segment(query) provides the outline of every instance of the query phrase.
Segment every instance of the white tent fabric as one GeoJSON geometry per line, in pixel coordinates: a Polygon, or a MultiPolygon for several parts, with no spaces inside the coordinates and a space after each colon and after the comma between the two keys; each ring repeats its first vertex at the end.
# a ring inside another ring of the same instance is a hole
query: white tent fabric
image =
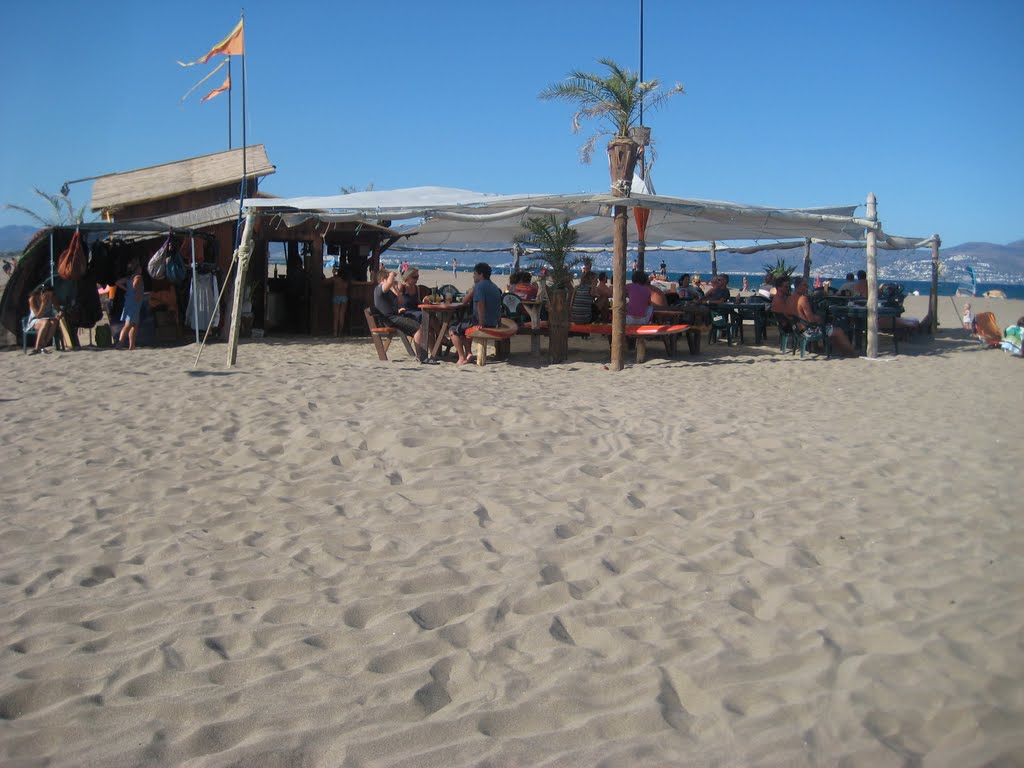
{"type": "Polygon", "coordinates": [[[313,217],[322,221],[418,221],[401,231],[409,236],[411,244],[435,245],[509,242],[522,232],[521,221],[526,217],[551,213],[571,219],[580,232],[580,243],[603,244],[612,242],[612,207],[640,205],[651,210],[647,228],[647,243],[670,241],[750,240],[814,237],[828,239],[863,239],[865,227],[878,226],[853,216],[856,206],[800,209],[773,208],[641,194],[621,199],[608,194],[553,195],[497,195],[438,187],[420,187],[402,190],[374,191],[324,197],[246,199],[244,207],[258,214],[283,214],[289,222],[313,217]]]}

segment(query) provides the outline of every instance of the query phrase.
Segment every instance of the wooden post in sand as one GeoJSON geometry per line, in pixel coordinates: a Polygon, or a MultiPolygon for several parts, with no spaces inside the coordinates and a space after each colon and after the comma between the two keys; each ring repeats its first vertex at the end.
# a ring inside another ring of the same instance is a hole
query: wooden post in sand
{"type": "MultiPolygon", "coordinates": [[[[877,232],[873,226],[867,229],[866,239],[867,283],[868,292],[867,297],[867,335],[865,356],[870,359],[876,358],[878,353],[877,293],[877,232]]],[[[869,193],[867,200],[867,219],[874,225],[877,221],[877,202],[874,193],[869,193]]]]}
{"type": "Polygon", "coordinates": [[[939,253],[941,245],[941,239],[938,234],[934,234],[932,240],[932,246],[931,250],[932,262],[931,288],[928,314],[931,319],[931,323],[926,332],[933,336],[938,326],[938,281],[940,262],[939,253]]]}
{"type": "Polygon", "coordinates": [[[711,268],[712,277],[717,275],[718,268],[717,261],[717,247],[715,241],[710,241],[711,268]]]}
{"type": "Polygon", "coordinates": [[[229,336],[227,365],[232,368],[236,363],[238,342],[241,320],[241,305],[244,281],[250,254],[252,249],[254,214],[251,211],[247,212],[240,244],[234,255],[233,260],[237,261],[235,275],[230,331],[229,336]]]}

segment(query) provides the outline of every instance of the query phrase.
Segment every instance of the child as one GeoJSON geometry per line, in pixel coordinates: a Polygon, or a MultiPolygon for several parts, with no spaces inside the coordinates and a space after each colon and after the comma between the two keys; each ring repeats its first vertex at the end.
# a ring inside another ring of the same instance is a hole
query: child
{"type": "Polygon", "coordinates": [[[971,303],[965,304],[962,320],[963,326],[966,331],[973,334],[975,331],[975,319],[971,307],[971,303]]]}
{"type": "Polygon", "coordinates": [[[344,329],[349,299],[348,294],[350,276],[347,267],[338,265],[333,268],[333,277],[328,279],[332,288],[333,332],[335,337],[339,337],[344,329]]]}

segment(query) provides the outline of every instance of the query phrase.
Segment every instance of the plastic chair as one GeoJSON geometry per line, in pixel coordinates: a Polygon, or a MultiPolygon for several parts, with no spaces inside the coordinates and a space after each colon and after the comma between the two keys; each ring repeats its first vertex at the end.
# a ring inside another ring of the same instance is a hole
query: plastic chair
{"type": "MultiPolygon", "coordinates": [[[[31,334],[34,338],[38,332],[34,327],[29,327],[30,315],[26,315],[22,321],[22,330],[23,352],[27,352],[28,342],[28,338],[31,334]]],[[[60,334],[59,330],[54,333],[50,343],[56,350],[58,347],[58,338],[60,334]]]]}
{"type": "Polygon", "coordinates": [[[734,337],[739,335],[739,331],[737,323],[737,316],[733,313],[727,310],[723,310],[712,307],[710,313],[710,326],[708,339],[709,343],[715,342],[724,335],[727,341],[727,345],[731,346],[734,337]]]}
{"type": "Polygon", "coordinates": [[[798,333],[791,319],[784,315],[772,312],[769,315],[779,329],[780,352],[787,352],[792,351],[794,355],[799,346],[798,333]]]}

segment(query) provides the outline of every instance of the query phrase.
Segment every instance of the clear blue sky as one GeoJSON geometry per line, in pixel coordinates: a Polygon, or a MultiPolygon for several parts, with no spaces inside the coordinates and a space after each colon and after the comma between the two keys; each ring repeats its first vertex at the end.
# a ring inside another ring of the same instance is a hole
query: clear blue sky
{"type": "MultiPolygon", "coordinates": [[[[659,150],[653,174],[658,193],[765,205],[802,206],[862,203],[873,190],[886,231],[909,236],[940,234],[946,246],[977,239],[1001,243],[1024,238],[1024,45],[1024,5],[1017,0],[867,0],[853,4],[816,0],[690,2],[645,0],[644,77],[684,83],[688,92],[647,117],[659,150]]],[[[590,167],[579,164],[576,151],[585,136],[570,133],[570,106],[537,100],[537,92],[575,68],[598,72],[595,58],[606,57],[639,68],[639,0],[523,0],[511,3],[399,0],[385,3],[275,2],[246,3],[248,141],[265,144],[277,171],[261,188],[283,196],[338,193],[340,186],[391,188],[436,184],[499,193],[604,191],[609,185],[603,151],[590,167]]],[[[242,6],[218,1],[155,3],[58,1],[50,3],[6,3],[2,11],[3,116],[0,120],[0,200],[43,210],[31,187],[55,193],[66,180],[158,164],[227,149],[227,94],[200,105],[199,96],[222,79],[220,73],[182,105],[179,98],[214,65],[181,69],[174,60],[197,58],[231,30],[242,6]]],[[[240,143],[239,68],[235,64],[235,143],[240,143]]],[[[0,210],[0,224],[31,223],[21,214],[0,210]]],[[[91,184],[72,187],[75,202],[87,203],[91,184]]]]}

